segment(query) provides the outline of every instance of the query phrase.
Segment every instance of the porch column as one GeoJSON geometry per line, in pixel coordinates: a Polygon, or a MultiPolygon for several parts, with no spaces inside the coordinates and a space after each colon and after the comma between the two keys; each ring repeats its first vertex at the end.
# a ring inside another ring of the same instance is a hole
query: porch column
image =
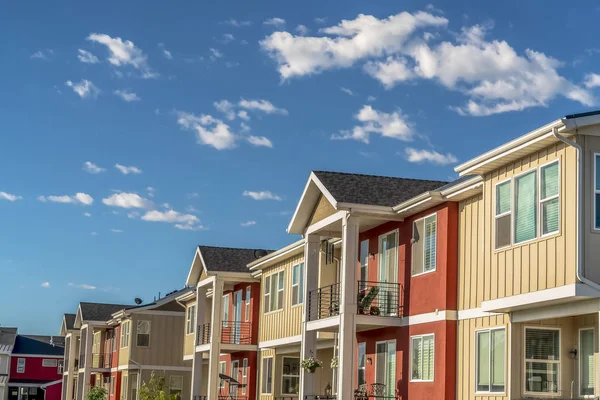
{"type": "MultiPolygon", "coordinates": [[[[313,356],[317,356],[316,340],[317,338],[317,331],[306,331],[310,311],[309,296],[309,292],[318,288],[319,265],[320,253],[320,236],[315,234],[306,235],[304,250],[305,261],[304,274],[304,293],[302,293],[303,299],[302,330],[301,351],[300,356],[301,360],[313,356]]],[[[314,374],[309,373],[302,369],[300,371],[300,388],[299,399],[304,399],[306,395],[314,394],[314,374]]]]}
{"type": "Polygon", "coordinates": [[[193,400],[194,396],[198,396],[202,395],[201,390],[202,390],[203,354],[202,352],[196,352],[195,348],[198,343],[199,326],[204,324],[206,299],[206,287],[197,287],[196,294],[196,310],[194,332],[195,332],[193,357],[192,364],[191,400],[193,400]]]}
{"type": "Polygon", "coordinates": [[[74,382],[73,378],[77,376],[78,372],[75,368],[75,360],[80,356],[77,352],[77,340],[79,336],[74,333],[68,333],[67,336],[69,340],[69,345],[68,352],[69,356],[67,360],[65,360],[64,371],[68,371],[67,380],[66,391],[64,391],[65,399],[61,400],[70,400],[74,398],[74,382]]]}
{"type": "Polygon", "coordinates": [[[210,335],[209,365],[208,386],[208,392],[207,394],[209,399],[217,399],[219,392],[219,385],[220,381],[219,376],[219,366],[221,342],[222,308],[224,284],[223,278],[216,276],[213,285],[213,289],[211,318],[210,335]]]}
{"type": "Polygon", "coordinates": [[[338,379],[337,400],[349,400],[353,399],[356,382],[355,376],[357,361],[355,356],[356,340],[356,329],[355,322],[357,310],[357,271],[358,253],[359,223],[358,218],[347,214],[342,223],[342,250],[341,287],[341,299],[339,333],[338,379]]]}
{"type": "Polygon", "coordinates": [[[88,391],[89,393],[90,386],[92,359],[92,352],[93,338],[94,328],[90,325],[86,325],[85,334],[82,329],[82,335],[85,335],[85,348],[83,349],[84,359],[84,367],[82,391],[81,395],[77,394],[82,400],[86,398],[88,391]]]}

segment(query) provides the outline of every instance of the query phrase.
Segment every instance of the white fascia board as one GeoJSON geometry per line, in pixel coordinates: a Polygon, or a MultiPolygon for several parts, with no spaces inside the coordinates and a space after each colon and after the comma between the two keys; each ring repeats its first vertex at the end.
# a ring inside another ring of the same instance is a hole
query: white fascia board
{"type": "Polygon", "coordinates": [[[492,316],[503,315],[503,313],[496,313],[483,311],[481,308],[475,308],[469,309],[461,310],[457,312],[457,318],[459,321],[464,320],[479,318],[492,316]]]}
{"type": "Polygon", "coordinates": [[[483,177],[480,175],[476,175],[469,179],[468,179],[458,184],[452,186],[440,192],[443,197],[449,197],[463,191],[468,190],[479,185],[483,184],[483,177]]]}
{"type": "Polygon", "coordinates": [[[542,307],[537,307],[525,310],[512,312],[511,315],[511,321],[515,323],[567,317],[594,313],[598,313],[600,310],[600,299],[593,299],[589,300],[577,301],[542,307]]]}
{"type": "Polygon", "coordinates": [[[384,206],[370,205],[350,203],[338,203],[337,208],[339,210],[346,210],[355,213],[380,214],[385,215],[394,216],[393,209],[392,207],[384,206]]]}
{"type": "MultiPolygon", "coordinates": [[[[192,281],[192,274],[194,271],[194,266],[197,257],[200,259],[202,268],[206,270],[205,264],[200,251],[199,246],[196,246],[196,250],[195,253],[186,281],[186,285],[188,286],[192,286],[196,285],[197,281],[192,281]]],[[[201,275],[201,273],[202,272],[198,273],[198,277],[202,276],[201,275]]]]}
{"type": "Polygon", "coordinates": [[[343,219],[347,215],[348,211],[337,211],[337,212],[312,225],[306,230],[305,235],[308,235],[312,233],[317,232],[322,229],[331,224],[343,219]]]}
{"type": "Polygon", "coordinates": [[[266,267],[277,261],[285,256],[295,252],[303,248],[304,244],[304,239],[295,242],[278,250],[263,257],[247,265],[248,268],[252,271],[266,267]]]}
{"type": "Polygon", "coordinates": [[[298,336],[293,336],[276,339],[267,341],[263,341],[258,344],[259,349],[272,348],[294,344],[298,344],[301,343],[302,335],[296,335],[298,336]]]}
{"type": "Polygon", "coordinates": [[[10,355],[17,357],[25,358],[30,357],[38,358],[55,359],[60,359],[64,358],[64,355],[55,355],[35,354],[25,354],[13,353],[10,355]]]}
{"type": "Polygon", "coordinates": [[[330,193],[320,181],[313,172],[311,172],[302,194],[291,219],[287,229],[287,233],[298,234],[302,234],[301,230],[305,228],[304,226],[300,227],[296,226],[298,222],[297,219],[304,202],[304,201],[308,194],[312,183],[316,186],[317,190],[321,192],[327,199],[332,205],[337,210],[337,202],[330,193]]]}
{"type": "Polygon", "coordinates": [[[198,288],[210,285],[212,286],[216,278],[215,276],[210,276],[205,279],[199,282],[198,282],[197,286],[198,288]]]}
{"type": "Polygon", "coordinates": [[[565,125],[566,131],[570,131],[575,130],[582,127],[593,125],[600,124],[600,115],[596,114],[597,115],[591,115],[574,118],[563,118],[562,121],[565,125]]]}
{"type": "Polygon", "coordinates": [[[472,191],[475,190],[480,193],[482,191],[483,185],[483,179],[481,176],[477,176],[482,180],[456,191],[443,195],[445,199],[449,200],[466,192],[472,191]]]}

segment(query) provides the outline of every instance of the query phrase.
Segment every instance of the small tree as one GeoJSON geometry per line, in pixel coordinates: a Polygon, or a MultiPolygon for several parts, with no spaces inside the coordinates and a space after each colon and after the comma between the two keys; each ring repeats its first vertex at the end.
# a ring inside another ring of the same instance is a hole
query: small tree
{"type": "Polygon", "coordinates": [[[155,372],[152,371],[150,379],[147,383],[143,382],[139,390],[139,395],[138,393],[139,400],[177,400],[178,396],[174,394],[172,395],[166,395],[164,388],[165,384],[165,380],[164,376],[156,376],[155,372]]]}
{"type": "Polygon", "coordinates": [[[101,387],[95,386],[90,389],[90,390],[87,395],[87,400],[105,400],[107,396],[107,390],[101,387]]]}

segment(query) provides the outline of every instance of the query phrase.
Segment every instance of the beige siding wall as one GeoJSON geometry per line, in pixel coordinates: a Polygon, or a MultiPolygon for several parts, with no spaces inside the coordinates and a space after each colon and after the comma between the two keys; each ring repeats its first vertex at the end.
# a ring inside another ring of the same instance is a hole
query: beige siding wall
{"type": "Polygon", "coordinates": [[[325,218],[335,213],[336,211],[329,201],[322,194],[319,199],[307,226],[309,226],[324,219],[325,218]]]}
{"type": "Polygon", "coordinates": [[[184,332],[184,326],[185,318],[182,311],[177,315],[134,314],[133,313],[132,318],[131,333],[132,335],[130,343],[131,359],[142,365],[152,365],[183,366],[184,332]],[[141,320],[151,321],[151,334],[149,347],[138,347],[136,341],[136,332],[137,322],[141,320]]]}
{"type": "Polygon", "coordinates": [[[576,181],[576,153],[574,149],[558,143],[488,174],[484,178],[483,193],[460,203],[459,234],[459,277],[458,310],[481,307],[483,301],[521,294],[574,283],[576,279],[576,229],[575,225],[576,213],[575,203],[576,181]],[[560,233],[500,250],[494,249],[494,216],[495,184],[499,182],[557,159],[560,163],[560,233]]]}
{"type": "MultiPolygon", "coordinates": [[[[583,147],[583,153],[584,173],[583,177],[584,197],[583,221],[584,227],[584,273],[585,277],[594,281],[600,284],[600,269],[596,267],[596,260],[600,260],[600,231],[595,229],[594,217],[595,195],[594,191],[595,187],[594,177],[595,166],[594,161],[595,153],[600,153],[600,137],[592,136],[582,136],[577,139],[583,147]]],[[[582,130],[587,134],[593,134],[600,135],[600,127],[589,127],[582,130]]]]}
{"type": "MultiPolygon", "coordinates": [[[[170,377],[183,377],[183,385],[181,399],[190,399],[191,381],[191,371],[162,371],[156,370],[154,375],[158,377],[160,376],[164,377],[165,381],[165,394],[170,395],[170,377]]],[[[143,382],[149,382],[150,378],[151,378],[152,370],[144,370],[141,375],[140,388],[143,382]]],[[[205,391],[200,393],[206,393],[205,391]]]]}
{"type": "Polygon", "coordinates": [[[186,303],[186,317],[184,317],[184,328],[183,332],[184,336],[184,356],[191,355],[195,354],[194,353],[196,333],[198,328],[196,325],[193,332],[187,335],[187,311],[189,307],[196,305],[196,300],[186,303]]]}
{"type": "MultiPolygon", "coordinates": [[[[507,342],[506,345],[507,353],[511,346],[509,324],[509,319],[508,314],[501,315],[464,320],[458,321],[457,344],[458,345],[457,352],[457,399],[462,400],[472,399],[487,400],[493,399],[498,400],[510,400],[507,393],[495,395],[475,395],[475,378],[476,374],[475,359],[475,332],[480,329],[505,326],[507,342]]],[[[508,377],[509,371],[509,361],[505,363],[506,369],[505,377],[508,377]]],[[[509,378],[506,378],[507,383],[509,378]]]]}

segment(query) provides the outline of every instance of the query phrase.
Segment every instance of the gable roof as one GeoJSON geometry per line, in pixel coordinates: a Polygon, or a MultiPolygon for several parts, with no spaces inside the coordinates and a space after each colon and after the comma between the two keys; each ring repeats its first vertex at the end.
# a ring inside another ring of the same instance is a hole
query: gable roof
{"type": "Polygon", "coordinates": [[[17,328],[0,327],[0,354],[10,354],[13,348],[17,334],[17,328]]]}
{"type": "Polygon", "coordinates": [[[173,291],[169,293],[163,297],[150,303],[132,306],[129,306],[122,310],[119,310],[113,313],[113,317],[117,315],[121,311],[128,312],[128,311],[132,312],[146,310],[151,310],[164,305],[173,301],[176,301],[178,297],[182,296],[190,292],[194,291],[194,288],[187,287],[182,289],[173,291]]]}
{"type": "Polygon", "coordinates": [[[79,308],[81,313],[81,317],[82,321],[107,321],[111,319],[113,313],[129,307],[131,307],[131,305],[96,303],[81,302],[79,308]]]}
{"type": "Polygon", "coordinates": [[[72,330],[74,327],[75,320],[76,316],[76,314],[74,314],[66,313],[65,315],[64,313],[64,318],[65,328],[68,330],[72,330]]]}
{"type": "Polygon", "coordinates": [[[45,355],[59,356],[64,354],[64,337],[58,336],[23,335],[18,335],[16,339],[13,354],[45,355]]]}

